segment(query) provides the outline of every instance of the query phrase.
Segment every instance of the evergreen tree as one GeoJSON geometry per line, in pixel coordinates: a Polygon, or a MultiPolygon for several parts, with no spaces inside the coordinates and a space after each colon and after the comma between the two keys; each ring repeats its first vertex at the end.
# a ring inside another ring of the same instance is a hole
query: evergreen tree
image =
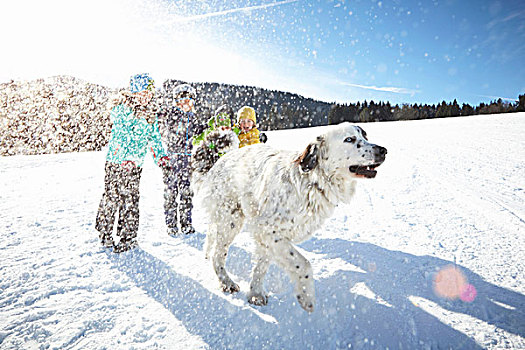
{"type": "Polygon", "coordinates": [[[461,115],[464,116],[474,115],[475,113],[475,111],[473,107],[468,104],[463,104],[462,108],[461,109],[461,115]]]}
{"type": "Polygon", "coordinates": [[[370,111],[368,107],[364,107],[359,114],[359,121],[362,122],[370,122],[371,120],[371,116],[370,111]]]}
{"type": "Polygon", "coordinates": [[[521,112],[525,112],[525,94],[521,95],[519,95],[519,101],[517,106],[516,111],[521,112]]]}
{"type": "Polygon", "coordinates": [[[453,116],[453,117],[461,115],[460,114],[460,108],[458,103],[456,99],[455,98],[452,104],[449,109],[449,115],[447,116],[453,116]]]}
{"type": "Polygon", "coordinates": [[[450,116],[450,109],[448,104],[444,101],[442,101],[442,102],[439,106],[436,113],[436,117],[439,118],[446,117],[450,116]]]}

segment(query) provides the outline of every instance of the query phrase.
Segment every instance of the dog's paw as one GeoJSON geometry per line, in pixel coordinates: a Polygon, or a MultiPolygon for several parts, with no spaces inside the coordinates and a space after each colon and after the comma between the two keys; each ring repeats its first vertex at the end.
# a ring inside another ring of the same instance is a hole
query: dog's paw
{"type": "Polygon", "coordinates": [[[306,293],[301,293],[296,295],[296,297],[299,303],[304,310],[310,313],[314,311],[314,304],[315,298],[312,296],[306,293]]]}
{"type": "Polygon", "coordinates": [[[258,306],[263,306],[267,305],[268,301],[268,295],[267,295],[264,293],[259,294],[257,293],[249,293],[248,296],[248,302],[251,304],[258,306]]]}
{"type": "Polygon", "coordinates": [[[240,291],[240,289],[239,285],[238,285],[232,281],[231,281],[227,283],[224,282],[220,284],[223,292],[232,294],[240,291]]]}

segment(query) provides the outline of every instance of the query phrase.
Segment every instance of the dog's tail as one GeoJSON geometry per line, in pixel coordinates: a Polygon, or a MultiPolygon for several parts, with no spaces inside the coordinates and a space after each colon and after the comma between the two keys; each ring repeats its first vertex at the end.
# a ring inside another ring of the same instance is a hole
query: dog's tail
{"type": "Polygon", "coordinates": [[[191,161],[191,170],[194,176],[204,175],[210,170],[223,154],[239,147],[239,141],[236,134],[231,131],[214,130],[208,134],[200,144],[193,149],[191,161]]]}

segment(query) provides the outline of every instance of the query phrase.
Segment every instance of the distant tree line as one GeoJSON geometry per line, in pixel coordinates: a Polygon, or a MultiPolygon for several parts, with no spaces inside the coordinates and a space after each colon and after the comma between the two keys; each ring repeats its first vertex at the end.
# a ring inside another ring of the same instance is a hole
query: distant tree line
{"type": "MultiPolygon", "coordinates": [[[[208,120],[219,106],[226,104],[231,108],[233,115],[240,108],[245,105],[255,108],[257,115],[257,123],[260,130],[273,130],[326,125],[328,121],[327,117],[331,107],[330,103],[316,100],[291,93],[250,86],[213,83],[190,83],[197,91],[196,115],[204,121],[208,120]]],[[[175,86],[185,82],[178,80],[167,80],[162,86],[160,104],[172,104],[172,91],[175,86]]]]}
{"type": "Polygon", "coordinates": [[[437,105],[419,104],[405,104],[392,106],[389,102],[381,102],[377,103],[373,101],[353,104],[333,104],[328,115],[328,124],[336,124],[344,121],[357,122],[391,121],[406,120],[413,120],[465,116],[484,114],[494,114],[525,111],[525,94],[519,96],[519,100],[515,103],[504,102],[501,98],[491,102],[489,104],[481,103],[477,106],[472,106],[468,104],[459,105],[456,99],[452,102],[448,102],[444,101],[437,105]]]}
{"type": "MultiPolygon", "coordinates": [[[[257,112],[258,123],[260,130],[272,130],[298,128],[335,124],[346,121],[353,122],[364,122],[410,120],[464,116],[480,114],[493,114],[525,111],[525,94],[519,96],[519,101],[513,103],[505,102],[501,99],[493,101],[488,104],[482,103],[477,106],[472,106],[468,104],[459,104],[456,100],[449,102],[444,101],[438,104],[410,104],[392,105],[388,102],[380,102],[368,101],[346,104],[330,103],[307,98],[296,94],[260,88],[256,87],[214,83],[191,83],[198,90],[197,115],[204,120],[208,119],[221,104],[228,104],[234,112],[244,105],[249,105],[255,108],[257,112]]],[[[162,87],[165,101],[171,100],[171,91],[176,85],[185,82],[178,80],[167,80],[162,87]]]]}

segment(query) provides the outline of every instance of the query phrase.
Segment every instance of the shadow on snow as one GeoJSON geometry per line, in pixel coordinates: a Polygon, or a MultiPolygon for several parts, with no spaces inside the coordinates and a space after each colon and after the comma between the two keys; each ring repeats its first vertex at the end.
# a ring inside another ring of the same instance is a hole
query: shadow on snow
{"type": "Polygon", "coordinates": [[[354,299],[356,321],[360,328],[364,325],[376,339],[384,332],[390,333],[392,326],[399,335],[395,336],[387,335],[383,344],[388,345],[388,339],[397,340],[401,337],[413,337],[413,345],[419,340],[426,344],[439,344],[439,347],[466,348],[476,347],[463,334],[456,331],[411,302],[409,296],[421,297],[434,303],[446,310],[471,316],[514,334],[525,337],[525,296],[485,281],[482,277],[461,266],[457,266],[477,290],[477,297],[473,302],[469,303],[458,300],[452,301],[436,296],[433,290],[433,281],[434,273],[452,262],[429,256],[418,256],[397,251],[392,251],[373,244],[347,241],[342,239],[312,239],[301,246],[307,250],[322,253],[325,258],[339,258],[368,272],[339,271],[327,279],[322,279],[315,284],[318,294],[330,294],[329,288],[343,284],[341,291],[337,293],[338,304],[342,306],[340,299],[346,299],[350,304],[354,299]],[[393,307],[386,307],[367,298],[343,292],[361,281],[376,294],[393,307]],[[503,307],[495,302],[507,305],[503,307]],[[341,252],[345,252],[345,256],[341,256],[341,252]]]}
{"type": "MultiPolygon", "coordinates": [[[[304,249],[323,254],[324,258],[339,258],[367,272],[373,263],[375,271],[366,273],[339,270],[328,277],[316,280],[316,311],[309,315],[297,305],[290,287],[284,291],[271,295],[268,306],[255,308],[245,302],[245,290],[233,297],[244,300],[243,306],[234,305],[227,299],[213,293],[193,279],[179,274],[163,261],[139,248],[112,258],[118,269],[124,272],[151,297],[162,305],[184,324],[188,331],[199,336],[212,348],[248,347],[253,348],[346,348],[350,345],[354,348],[410,348],[426,346],[441,348],[472,349],[481,348],[473,339],[449,326],[412,303],[408,297],[415,296],[429,300],[448,310],[468,315],[523,337],[525,333],[524,319],[525,296],[486,282],[478,275],[460,266],[470,282],[476,287],[478,294],[474,302],[449,301],[435,296],[432,289],[432,277],[436,269],[452,263],[435,257],[419,256],[388,250],[372,244],[346,241],[341,239],[313,239],[301,245],[304,249]],[[391,306],[384,305],[365,297],[349,292],[354,284],[362,282],[391,306]],[[254,309],[275,318],[278,323],[267,321],[256,313],[254,309]],[[494,301],[506,304],[509,308],[498,305],[494,301]]],[[[234,273],[239,272],[242,279],[249,278],[248,271],[236,271],[249,265],[250,253],[232,245],[229,257],[237,260],[230,269],[234,273]]],[[[271,268],[265,285],[270,286],[273,278],[287,279],[283,272],[273,273],[271,268]]],[[[188,244],[203,247],[194,240],[189,240],[188,244]]],[[[229,258],[228,266],[233,264],[229,258]]]]}

